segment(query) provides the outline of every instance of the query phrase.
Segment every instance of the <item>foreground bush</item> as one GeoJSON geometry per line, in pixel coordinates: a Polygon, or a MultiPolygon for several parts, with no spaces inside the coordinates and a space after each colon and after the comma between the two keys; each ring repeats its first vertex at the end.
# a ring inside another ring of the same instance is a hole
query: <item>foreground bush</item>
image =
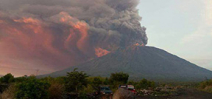
{"type": "Polygon", "coordinates": [[[65,90],[64,85],[57,83],[52,83],[49,89],[48,90],[49,95],[49,99],[63,99],[65,92],[65,90]]]}
{"type": "Polygon", "coordinates": [[[200,83],[199,88],[204,91],[212,93],[212,79],[210,80],[208,80],[200,83]]]}
{"type": "Polygon", "coordinates": [[[7,74],[4,76],[0,78],[0,83],[7,84],[11,83],[15,81],[14,76],[10,73],[8,74],[7,74]]]}
{"type": "Polygon", "coordinates": [[[10,85],[0,96],[0,99],[15,99],[15,95],[16,89],[14,85],[10,85]]]}
{"type": "Polygon", "coordinates": [[[50,84],[44,81],[42,81],[38,79],[37,79],[34,77],[29,77],[27,80],[20,83],[16,85],[17,89],[16,96],[15,94],[16,99],[48,99],[48,89],[50,86],[50,84]]]}

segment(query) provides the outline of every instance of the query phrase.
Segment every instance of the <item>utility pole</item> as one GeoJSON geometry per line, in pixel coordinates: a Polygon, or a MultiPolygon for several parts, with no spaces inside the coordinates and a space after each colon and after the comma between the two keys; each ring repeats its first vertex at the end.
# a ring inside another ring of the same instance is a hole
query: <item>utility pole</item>
{"type": "Polygon", "coordinates": [[[36,77],[38,75],[39,69],[37,69],[36,72],[36,77]]]}

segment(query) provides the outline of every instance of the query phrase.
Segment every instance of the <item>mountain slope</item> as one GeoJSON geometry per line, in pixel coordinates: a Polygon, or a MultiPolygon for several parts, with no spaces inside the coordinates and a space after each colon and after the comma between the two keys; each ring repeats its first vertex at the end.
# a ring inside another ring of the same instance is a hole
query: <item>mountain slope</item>
{"type": "Polygon", "coordinates": [[[138,79],[145,78],[153,80],[165,80],[186,81],[196,81],[203,80],[206,78],[211,78],[212,76],[212,72],[206,69],[199,67],[198,66],[178,57],[158,48],[150,47],[144,47],[134,46],[124,49],[119,49],[115,52],[99,58],[86,62],[78,66],[74,66],[64,70],[55,72],[49,75],[53,77],[64,76],[67,72],[71,72],[74,68],[78,68],[79,71],[83,71],[87,73],[92,76],[102,76],[107,77],[112,73],[116,72],[120,72],[122,71],[130,74],[130,78],[133,79],[138,79]]]}

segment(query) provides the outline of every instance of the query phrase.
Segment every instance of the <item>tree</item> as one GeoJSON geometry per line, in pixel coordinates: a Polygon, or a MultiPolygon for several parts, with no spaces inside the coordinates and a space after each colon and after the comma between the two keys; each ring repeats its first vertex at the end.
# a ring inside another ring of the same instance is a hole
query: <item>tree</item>
{"type": "Polygon", "coordinates": [[[50,84],[44,81],[42,81],[38,79],[37,79],[34,77],[28,77],[30,78],[26,78],[28,79],[24,81],[20,83],[19,83],[16,85],[17,89],[16,96],[15,94],[16,98],[17,99],[48,99],[48,89],[50,86],[50,84]]]}
{"type": "Polygon", "coordinates": [[[128,85],[136,85],[138,83],[134,81],[130,81],[129,80],[128,85]]]}
{"type": "Polygon", "coordinates": [[[104,83],[103,82],[100,78],[101,77],[94,77],[91,83],[91,85],[93,88],[93,89],[97,90],[100,85],[104,83]]]}
{"type": "Polygon", "coordinates": [[[0,82],[3,83],[7,84],[11,83],[15,81],[14,76],[10,73],[6,74],[5,76],[1,77],[0,82]]]}
{"type": "Polygon", "coordinates": [[[77,92],[82,89],[82,88],[87,86],[88,82],[87,78],[88,76],[86,73],[82,72],[75,71],[78,69],[74,69],[72,72],[68,72],[67,75],[65,83],[66,90],[69,92],[77,92]]]}
{"type": "Polygon", "coordinates": [[[105,85],[109,85],[110,82],[108,78],[105,78],[104,83],[105,85]]]}
{"type": "Polygon", "coordinates": [[[129,76],[129,74],[121,72],[117,73],[112,73],[110,77],[111,84],[112,83],[113,83],[117,82],[122,84],[126,84],[128,80],[129,76]]]}
{"type": "Polygon", "coordinates": [[[18,83],[22,82],[26,80],[27,80],[27,76],[26,75],[24,76],[15,78],[15,82],[18,83]]]}
{"type": "Polygon", "coordinates": [[[149,87],[154,88],[155,86],[155,82],[151,81],[149,81],[146,79],[142,79],[138,84],[138,88],[141,89],[148,89],[149,87]]]}

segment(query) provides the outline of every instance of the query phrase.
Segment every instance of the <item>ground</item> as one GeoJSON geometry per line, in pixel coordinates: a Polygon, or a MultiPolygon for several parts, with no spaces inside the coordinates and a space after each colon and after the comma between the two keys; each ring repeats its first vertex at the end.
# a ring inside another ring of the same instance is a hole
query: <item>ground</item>
{"type": "Polygon", "coordinates": [[[201,91],[194,89],[183,89],[178,96],[173,96],[159,97],[148,96],[138,97],[137,95],[136,99],[212,99],[212,93],[209,93],[201,91]]]}

